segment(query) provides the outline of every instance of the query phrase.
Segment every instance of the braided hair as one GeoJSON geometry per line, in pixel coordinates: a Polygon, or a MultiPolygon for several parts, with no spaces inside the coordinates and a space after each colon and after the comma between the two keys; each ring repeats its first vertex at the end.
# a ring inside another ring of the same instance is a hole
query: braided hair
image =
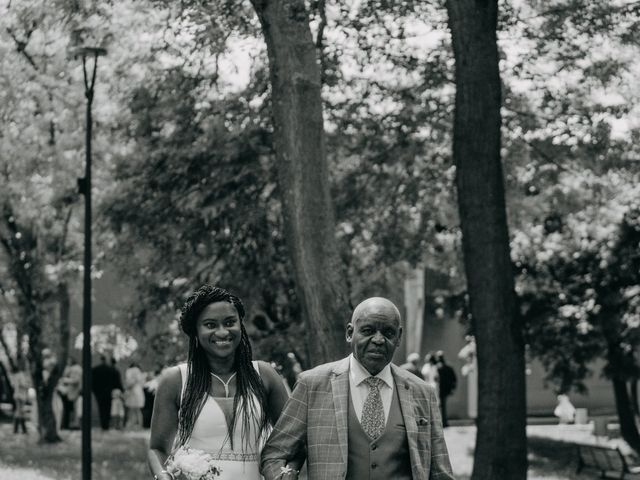
{"type": "Polygon", "coordinates": [[[234,396],[232,420],[228,424],[228,434],[232,450],[236,419],[239,412],[242,418],[241,438],[246,446],[250,440],[248,435],[251,424],[257,425],[259,436],[266,435],[268,427],[267,410],[267,396],[265,388],[252,363],[252,348],[243,322],[245,311],[241,300],[224,289],[204,284],[188,297],[181,311],[180,324],[182,330],[189,338],[189,346],[186,384],[179,411],[178,434],[178,446],[185,445],[192,433],[196,419],[204,407],[211,384],[210,370],[206,355],[197,340],[197,318],[209,304],[223,301],[231,303],[235,308],[240,319],[241,335],[240,342],[235,352],[234,367],[236,374],[236,391],[234,396]],[[252,397],[256,398],[260,406],[258,410],[252,397]]]}

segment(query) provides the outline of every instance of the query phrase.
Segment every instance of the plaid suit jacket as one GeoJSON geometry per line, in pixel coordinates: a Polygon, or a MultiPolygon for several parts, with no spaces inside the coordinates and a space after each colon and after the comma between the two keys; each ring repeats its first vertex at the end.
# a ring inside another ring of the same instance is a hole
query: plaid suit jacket
{"type": "MultiPolygon", "coordinates": [[[[280,477],[280,469],[290,461],[306,454],[309,480],[333,480],[344,478],[347,472],[348,441],[349,359],[345,358],[339,361],[322,365],[301,374],[293,392],[261,453],[261,472],[267,480],[274,480],[280,477]]],[[[435,391],[419,378],[391,364],[391,369],[400,400],[400,405],[407,434],[413,480],[454,480],[443,434],[443,428],[435,391]]]]}

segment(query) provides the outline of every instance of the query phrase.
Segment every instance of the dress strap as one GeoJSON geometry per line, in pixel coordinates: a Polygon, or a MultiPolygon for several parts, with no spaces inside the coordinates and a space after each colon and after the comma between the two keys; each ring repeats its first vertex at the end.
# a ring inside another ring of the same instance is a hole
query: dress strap
{"type": "Polygon", "coordinates": [[[187,363],[183,363],[178,365],[179,370],[181,375],[181,385],[180,404],[181,406],[186,388],[188,370],[188,366],[187,363]]]}
{"type": "Polygon", "coordinates": [[[253,360],[255,361],[252,361],[253,366],[257,373],[260,375],[260,373],[259,364],[257,360],[253,360]]]}

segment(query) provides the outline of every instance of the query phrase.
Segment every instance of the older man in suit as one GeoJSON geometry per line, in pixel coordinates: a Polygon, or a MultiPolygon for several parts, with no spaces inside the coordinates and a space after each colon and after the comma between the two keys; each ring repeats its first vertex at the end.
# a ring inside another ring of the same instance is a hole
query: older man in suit
{"type": "Polygon", "coordinates": [[[296,473],[287,463],[297,464],[306,453],[309,479],[398,480],[453,480],[435,391],[420,379],[390,363],[402,335],[399,310],[387,299],[375,297],[364,301],[356,307],[346,330],[346,338],[352,349],[352,355],[339,361],[322,365],[301,374],[290,398],[262,452],[261,470],[266,480],[296,478],[296,473]]]}

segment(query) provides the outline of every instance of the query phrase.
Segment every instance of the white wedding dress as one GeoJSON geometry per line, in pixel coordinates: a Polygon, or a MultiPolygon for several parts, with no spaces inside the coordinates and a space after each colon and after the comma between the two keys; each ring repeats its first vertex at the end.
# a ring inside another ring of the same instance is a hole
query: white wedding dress
{"type": "MultiPolygon", "coordinates": [[[[233,407],[233,397],[213,397],[208,395],[206,402],[194,425],[193,430],[186,446],[190,448],[204,451],[212,455],[215,465],[221,469],[221,475],[215,480],[259,480],[263,477],[259,473],[260,453],[267,436],[260,438],[257,424],[251,425],[247,436],[247,441],[242,441],[242,415],[236,415],[236,422],[234,433],[233,450],[228,435],[227,421],[223,408],[229,412],[233,407]]],[[[187,374],[187,365],[182,363],[179,367],[182,379],[181,403],[184,396],[187,374]]],[[[255,397],[254,400],[259,415],[260,413],[260,404],[255,397]]],[[[259,374],[258,364],[254,361],[253,366],[259,374]]]]}

